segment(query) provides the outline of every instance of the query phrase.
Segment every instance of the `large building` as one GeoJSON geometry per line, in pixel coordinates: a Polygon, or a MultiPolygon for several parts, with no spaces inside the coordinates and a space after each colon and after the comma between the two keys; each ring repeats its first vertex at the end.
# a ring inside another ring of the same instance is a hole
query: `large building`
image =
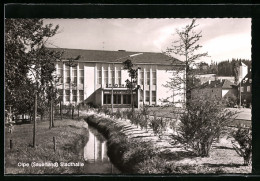
{"type": "MultiPolygon", "coordinates": [[[[115,51],[88,50],[72,49],[54,49],[57,51],[64,51],[62,60],[56,64],[57,74],[61,78],[57,87],[58,88],[64,104],[78,104],[82,102],[98,106],[111,106],[112,100],[114,107],[130,107],[131,103],[131,95],[129,90],[126,86],[126,80],[130,78],[127,70],[123,69],[123,62],[128,59],[130,59],[136,68],[139,67],[137,84],[141,87],[133,92],[135,107],[139,107],[144,104],[149,105],[163,105],[166,99],[177,104],[177,106],[182,106],[184,99],[181,93],[177,94],[170,89],[164,86],[173,76],[173,71],[185,70],[183,62],[160,53],[144,52],[128,52],[123,50],[115,51]],[[68,66],[67,64],[70,59],[77,57],[80,56],[78,60],[74,61],[73,66],[68,66]],[[113,101],[112,98],[112,88],[113,90],[113,101]]],[[[185,76],[182,72],[179,76],[185,76]]]]}

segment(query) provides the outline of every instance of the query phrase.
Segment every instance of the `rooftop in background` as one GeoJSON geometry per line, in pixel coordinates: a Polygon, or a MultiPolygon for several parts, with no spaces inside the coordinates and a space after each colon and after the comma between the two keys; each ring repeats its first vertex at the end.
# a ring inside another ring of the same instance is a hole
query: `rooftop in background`
{"type": "Polygon", "coordinates": [[[117,51],[92,50],[75,49],[55,48],[49,48],[49,49],[57,51],[64,51],[63,58],[63,59],[74,58],[75,58],[80,55],[81,56],[79,60],[77,61],[83,62],[122,62],[128,59],[131,59],[133,63],[140,64],[149,64],[170,65],[172,64],[177,65],[184,65],[184,62],[180,61],[180,60],[170,57],[162,53],[146,52],[130,52],[121,50],[117,51]],[[132,57],[126,57],[135,54],[139,54],[137,53],[142,53],[142,54],[132,57]],[[117,59],[121,59],[120,60],[116,61],[117,59]]]}
{"type": "Polygon", "coordinates": [[[224,80],[209,81],[203,84],[202,85],[203,88],[215,88],[220,87],[226,89],[230,89],[234,86],[236,85],[228,80],[222,79],[224,80]]]}

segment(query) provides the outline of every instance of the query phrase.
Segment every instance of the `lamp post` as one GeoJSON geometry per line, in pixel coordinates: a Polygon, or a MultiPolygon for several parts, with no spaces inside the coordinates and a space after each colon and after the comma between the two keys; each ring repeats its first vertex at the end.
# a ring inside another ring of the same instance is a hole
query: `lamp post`
{"type": "Polygon", "coordinates": [[[137,54],[127,55],[129,56],[119,58],[115,60],[116,61],[112,63],[112,72],[114,72],[114,73],[112,76],[112,82],[111,97],[111,111],[113,115],[114,102],[114,98],[113,100],[114,94],[113,96],[114,92],[114,85],[115,71],[114,71],[115,67],[114,63],[122,59],[136,56],[144,54],[142,53],[135,53],[137,54]]]}

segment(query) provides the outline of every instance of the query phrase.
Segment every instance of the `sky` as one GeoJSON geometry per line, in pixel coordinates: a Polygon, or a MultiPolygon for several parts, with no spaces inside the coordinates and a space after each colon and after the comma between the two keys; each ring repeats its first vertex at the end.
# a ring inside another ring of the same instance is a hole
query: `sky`
{"type": "MultiPolygon", "coordinates": [[[[176,34],[176,29],[182,30],[187,25],[191,23],[192,19],[177,19],[169,18],[167,19],[45,19],[43,23],[51,23],[54,25],[59,25],[59,29],[57,34],[49,39],[47,46],[52,47],[80,49],[97,50],[108,50],[112,51],[123,50],[137,52],[162,52],[166,51],[167,47],[171,47],[173,41],[178,40],[178,36],[176,34]]],[[[202,58],[198,61],[203,61],[209,63],[213,60],[217,62],[234,58],[251,59],[251,18],[217,18],[215,19],[206,18],[202,19],[196,19],[196,23],[198,26],[194,29],[197,33],[201,31],[202,38],[198,42],[202,47],[198,53],[208,52],[209,57],[202,58]]],[[[183,57],[175,55],[173,56],[183,61],[183,57]]]]}

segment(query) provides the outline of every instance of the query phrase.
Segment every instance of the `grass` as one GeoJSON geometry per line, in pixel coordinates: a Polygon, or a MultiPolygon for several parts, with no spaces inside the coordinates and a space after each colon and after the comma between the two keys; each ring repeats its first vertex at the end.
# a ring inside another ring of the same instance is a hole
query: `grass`
{"type": "Polygon", "coordinates": [[[95,116],[90,116],[86,118],[87,122],[102,132],[108,139],[108,153],[112,161],[123,173],[138,174],[205,174],[240,173],[251,173],[251,166],[243,166],[243,158],[239,156],[233,148],[230,140],[227,139],[226,136],[220,138],[220,142],[214,142],[209,157],[198,157],[191,153],[184,150],[182,151],[172,150],[168,150],[161,152],[156,149],[151,142],[145,142],[141,140],[132,139],[128,138],[120,131],[122,128],[116,125],[114,121],[108,118],[99,118],[95,116]]]}
{"type": "Polygon", "coordinates": [[[51,163],[59,162],[84,162],[83,152],[83,148],[88,138],[86,134],[87,132],[83,125],[86,123],[82,120],[81,121],[68,119],[64,119],[62,120],[55,120],[55,127],[49,130],[49,122],[47,121],[38,122],[37,125],[36,144],[36,148],[32,148],[32,136],[33,124],[22,124],[14,126],[14,130],[12,134],[8,133],[5,129],[5,174],[77,174],[82,172],[81,167],[35,167],[30,166],[28,167],[22,167],[18,166],[18,163],[26,163],[30,164],[33,162],[53,162],[51,163]],[[53,142],[53,137],[57,138],[56,139],[56,150],[54,153],[53,142]],[[13,143],[13,148],[10,150],[10,139],[13,143]]]}

